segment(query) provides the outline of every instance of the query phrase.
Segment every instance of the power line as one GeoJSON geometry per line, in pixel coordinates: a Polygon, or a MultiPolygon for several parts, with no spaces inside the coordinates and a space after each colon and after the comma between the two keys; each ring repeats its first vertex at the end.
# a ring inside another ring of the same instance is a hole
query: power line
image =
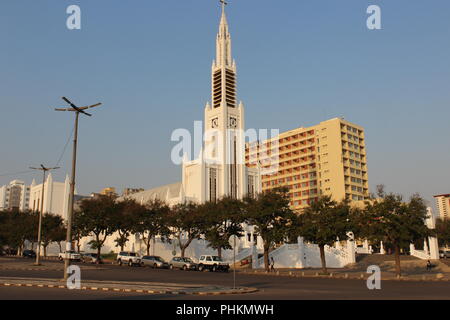
{"type": "MultiPolygon", "coordinates": [[[[71,139],[73,135],[74,131],[75,128],[73,127],[69,136],[61,153],[54,167],[58,167],[61,161],[64,156],[71,139]]],[[[10,176],[27,174],[32,173],[35,171],[33,170],[28,170],[26,171],[21,171],[9,173],[0,174],[0,177],[5,177],[10,176]]]]}
{"type": "Polygon", "coordinates": [[[59,166],[60,163],[62,159],[65,154],[67,147],[69,144],[74,132],[75,127],[73,127],[71,132],[68,138],[61,154],[59,158],[58,159],[57,164],[56,162],[55,167],[59,166]]]}
{"type": "Polygon", "coordinates": [[[16,172],[12,173],[0,174],[0,177],[9,176],[18,175],[31,173],[34,171],[32,170],[27,170],[29,171],[24,171],[16,172]]]}

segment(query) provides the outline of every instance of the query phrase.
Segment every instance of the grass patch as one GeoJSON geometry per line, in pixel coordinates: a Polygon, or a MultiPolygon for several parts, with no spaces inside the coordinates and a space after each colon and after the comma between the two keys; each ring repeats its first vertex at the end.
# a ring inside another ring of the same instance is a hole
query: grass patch
{"type": "Polygon", "coordinates": [[[112,252],[105,254],[101,254],[101,258],[104,260],[115,260],[117,258],[117,254],[112,252]]]}

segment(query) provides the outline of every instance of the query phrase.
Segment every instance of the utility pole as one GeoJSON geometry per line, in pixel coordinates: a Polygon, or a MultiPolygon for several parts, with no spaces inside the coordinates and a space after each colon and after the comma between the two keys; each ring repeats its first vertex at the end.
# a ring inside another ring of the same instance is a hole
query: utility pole
{"type": "Polygon", "coordinates": [[[73,146],[72,165],[72,169],[70,185],[69,201],[67,219],[66,249],[64,260],[64,280],[67,280],[68,276],[67,271],[70,264],[70,255],[69,251],[72,251],[72,220],[74,204],[75,181],[76,169],[77,150],[78,130],[78,126],[79,114],[81,113],[88,116],[93,116],[85,111],[84,110],[100,106],[101,102],[90,106],[80,107],[80,108],[73,104],[70,100],[65,97],[61,98],[72,107],[68,108],[56,108],[55,111],[68,111],[75,112],[75,118],[74,135],[73,146]]]}
{"type": "Polygon", "coordinates": [[[40,168],[30,167],[30,169],[43,171],[42,189],[41,194],[41,199],[39,216],[38,231],[38,236],[37,249],[35,265],[39,266],[40,264],[40,253],[41,243],[42,223],[42,219],[44,207],[44,197],[45,187],[46,173],[49,171],[59,169],[59,167],[48,168],[44,167],[41,163],[40,168]]]}

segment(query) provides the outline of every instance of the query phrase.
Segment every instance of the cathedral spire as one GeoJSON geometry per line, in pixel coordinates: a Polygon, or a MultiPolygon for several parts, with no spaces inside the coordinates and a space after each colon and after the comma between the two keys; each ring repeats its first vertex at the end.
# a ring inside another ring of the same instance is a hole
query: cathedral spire
{"type": "Polygon", "coordinates": [[[227,35],[228,33],[228,24],[225,11],[226,5],[229,3],[225,2],[227,1],[221,0],[220,1],[222,5],[222,14],[220,23],[220,27],[219,34],[223,35],[227,35]]]}
{"type": "Polygon", "coordinates": [[[222,7],[222,13],[219,27],[219,31],[217,36],[216,51],[216,67],[226,67],[231,68],[233,67],[233,63],[231,55],[231,38],[225,10],[225,6],[227,5],[227,2],[223,0],[220,0],[222,7]]]}
{"type": "Polygon", "coordinates": [[[231,38],[225,10],[227,3],[225,0],[220,0],[222,11],[219,28],[216,40],[216,59],[213,63],[212,70],[212,102],[213,108],[218,108],[222,106],[227,106],[232,108],[236,108],[236,65],[232,58],[231,47],[231,38]]]}

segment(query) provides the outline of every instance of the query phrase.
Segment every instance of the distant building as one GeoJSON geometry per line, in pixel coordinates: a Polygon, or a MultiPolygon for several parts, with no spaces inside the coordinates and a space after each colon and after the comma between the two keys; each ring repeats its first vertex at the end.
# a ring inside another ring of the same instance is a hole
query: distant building
{"type": "Polygon", "coordinates": [[[344,199],[352,201],[362,201],[369,198],[368,175],[366,150],[364,129],[362,127],[339,118],[334,118],[306,128],[299,128],[284,132],[273,138],[266,141],[247,145],[246,152],[246,162],[248,166],[261,166],[262,170],[272,167],[274,172],[262,176],[262,187],[263,191],[283,186],[288,188],[291,200],[291,207],[295,210],[299,210],[307,206],[321,195],[328,195],[338,202],[344,199]],[[273,159],[277,159],[275,165],[273,159]]]}
{"type": "Polygon", "coordinates": [[[434,196],[439,213],[440,218],[443,219],[450,219],[450,194],[443,194],[439,195],[434,196]]]}
{"type": "Polygon", "coordinates": [[[102,189],[100,192],[101,195],[112,196],[117,196],[116,189],[113,187],[109,187],[102,189]]]}
{"type": "Polygon", "coordinates": [[[142,188],[125,188],[123,191],[122,196],[127,196],[144,191],[144,189],[142,188]]]}
{"type": "Polygon", "coordinates": [[[42,200],[44,205],[43,210],[44,213],[50,213],[60,215],[63,219],[67,219],[68,206],[68,202],[70,191],[70,181],[67,175],[64,182],[58,182],[54,181],[51,173],[50,172],[45,183],[44,193],[44,197],[42,199],[42,184],[36,184],[34,179],[30,187],[30,209],[34,211],[40,211],[42,200]]]}
{"type": "Polygon", "coordinates": [[[0,187],[0,210],[17,210],[24,211],[29,209],[30,193],[30,186],[26,186],[24,182],[19,180],[13,180],[7,185],[0,187]]]}

